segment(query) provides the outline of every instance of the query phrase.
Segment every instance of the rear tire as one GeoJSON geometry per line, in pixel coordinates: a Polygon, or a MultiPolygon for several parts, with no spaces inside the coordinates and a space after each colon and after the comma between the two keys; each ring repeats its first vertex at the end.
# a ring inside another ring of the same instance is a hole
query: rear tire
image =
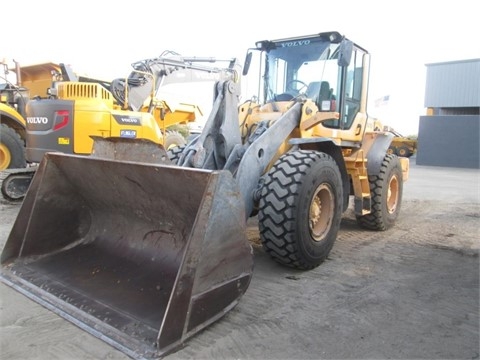
{"type": "Polygon", "coordinates": [[[25,168],[27,164],[25,157],[25,150],[24,143],[20,136],[13,129],[9,127],[5,124],[1,124],[0,131],[0,170],[4,170],[8,168],[25,168]]]}
{"type": "Polygon", "coordinates": [[[410,157],[412,155],[408,147],[404,146],[401,146],[397,151],[397,155],[403,157],[410,157]]]}
{"type": "Polygon", "coordinates": [[[400,211],[403,192],[403,181],[401,165],[397,155],[387,154],[382,162],[381,169],[379,174],[369,176],[369,180],[371,196],[371,213],[363,216],[356,215],[357,223],[362,227],[371,230],[383,231],[391,228],[394,224],[400,211]]]}
{"type": "Polygon", "coordinates": [[[314,151],[298,150],[286,154],[278,159],[266,176],[259,203],[258,217],[261,240],[264,250],[276,261],[287,266],[304,270],[312,269],[318,266],[325,260],[333,246],[340,226],[343,198],[342,182],[339,169],[333,158],[324,153],[314,151]]]}

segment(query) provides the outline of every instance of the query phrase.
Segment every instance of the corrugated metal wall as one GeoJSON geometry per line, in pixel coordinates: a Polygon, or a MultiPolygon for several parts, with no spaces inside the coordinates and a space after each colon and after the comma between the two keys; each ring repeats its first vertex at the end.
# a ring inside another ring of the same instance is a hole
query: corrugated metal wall
{"type": "Polygon", "coordinates": [[[471,115],[471,116],[420,116],[418,146],[416,160],[416,164],[421,165],[443,166],[448,167],[471,168],[480,168],[480,116],[471,115]]]}
{"type": "Polygon", "coordinates": [[[465,107],[480,107],[480,59],[474,59],[472,60],[457,61],[431,64],[427,64],[426,90],[424,103],[426,108],[465,107]]]}
{"type": "Polygon", "coordinates": [[[425,101],[424,106],[433,110],[428,113],[436,115],[420,117],[416,163],[420,165],[426,165],[469,168],[480,168],[480,59],[467,60],[432,64],[427,64],[427,71],[425,101]]]}

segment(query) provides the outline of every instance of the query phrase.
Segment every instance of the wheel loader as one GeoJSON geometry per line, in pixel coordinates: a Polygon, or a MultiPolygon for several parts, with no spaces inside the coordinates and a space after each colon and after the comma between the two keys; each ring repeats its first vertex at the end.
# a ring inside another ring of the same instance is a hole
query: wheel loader
{"type": "Polygon", "coordinates": [[[400,157],[409,157],[413,156],[416,152],[418,147],[418,142],[415,137],[411,136],[407,137],[401,134],[393,128],[391,126],[385,125],[378,119],[372,119],[371,123],[372,123],[375,129],[379,130],[383,129],[383,131],[393,133],[394,137],[391,142],[387,153],[394,154],[400,157]]]}
{"type": "Polygon", "coordinates": [[[359,226],[369,230],[384,231],[393,226],[400,212],[403,186],[408,177],[408,159],[386,153],[393,134],[377,131],[366,131],[369,53],[338,32],[325,32],[313,35],[258,42],[255,48],[248,50],[243,69],[243,77],[258,73],[254,66],[259,64],[259,94],[242,103],[239,76],[215,83],[215,101],[202,133],[186,145],[168,150],[152,141],[120,138],[95,138],[92,156],[82,156],[49,152],[43,157],[1,255],[1,280],[133,358],[159,358],[175,351],[191,337],[222,317],[238,303],[250,284],[254,263],[252,248],[246,233],[247,219],[257,216],[263,249],[277,263],[302,270],[314,269],[327,258],[337,237],[343,212],[352,206],[359,226]]]}
{"type": "MultiPolygon", "coordinates": [[[[138,61],[132,65],[133,69],[128,78],[119,78],[109,82],[77,76],[70,68],[62,64],[54,79],[54,86],[48,89],[48,98],[36,97],[27,103],[25,111],[26,125],[26,159],[33,164],[38,164],[46,152],[57,151],[65,153],[87,155],[91,154],[94,136],[145,139],[164,145],[167,149],[173,146],[184,145],[187,139],[177,131],[169,130],[173,125],[186,124],[194,121],[203,114],[199,106],[171,96],[168,101],[163,97],[159,97],[158,92],[168,86],[174,84],[212,81],[229,77],[231,71],[229,67],[232,59],[196,58],[183,57],[171,51],[165,51],[160,57],[138,61]],[[215,66],[204,67],[204,63],[216,63],[215,66]],[[228,64],[223,68],[218,64],[228,64]]],[[[37,167],[33,166],[26,169],[10,169],[1,186],[2,196],[11,201],[19,201],[23,199],[37,167]]]]}
{"type": "Polygon", "coordinates": [[[408,137],[401,134],[392,128],[387,126],[383,131],[388,131],[394,134],[394,137],[390,145],[388,152],[393,153],[400,157],[409,157],[413,156],[416,152],[418,147],[418,141],[413,137],[408,137]]]}

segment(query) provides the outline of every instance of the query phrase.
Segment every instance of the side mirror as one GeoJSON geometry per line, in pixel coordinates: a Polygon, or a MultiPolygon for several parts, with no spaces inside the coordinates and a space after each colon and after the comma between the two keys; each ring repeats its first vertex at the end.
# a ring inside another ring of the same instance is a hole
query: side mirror
{"type": "Polygon", "coordinates": [[[248,73],[251,62],[252,56],[253,53],[249,51],[246,56],[244,63],[243,72],[242,71],[243,76],[247,75],[248,73]]]}
{"type": "Polygon", "coordinates": [[[353,47],[353,42],[348,40],[343,40],[341,44],[340,45],[339,49],[338,66],[343,67],[348,67],[350,63],[352,55],[353,47]]]}

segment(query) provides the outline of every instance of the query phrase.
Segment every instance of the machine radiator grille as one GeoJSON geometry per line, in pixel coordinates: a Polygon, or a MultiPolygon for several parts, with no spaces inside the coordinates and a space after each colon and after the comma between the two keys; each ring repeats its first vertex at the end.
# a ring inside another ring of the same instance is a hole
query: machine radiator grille
{"type": "Polygon", "coordinates": [[[86,99],[111,100],[111,94],[103,87],[99,84],[93,83],[84,83],[66,82],[58,84],[58,94],[59,98],[66,99],[79,99],[83,98],[86,99]]]}

